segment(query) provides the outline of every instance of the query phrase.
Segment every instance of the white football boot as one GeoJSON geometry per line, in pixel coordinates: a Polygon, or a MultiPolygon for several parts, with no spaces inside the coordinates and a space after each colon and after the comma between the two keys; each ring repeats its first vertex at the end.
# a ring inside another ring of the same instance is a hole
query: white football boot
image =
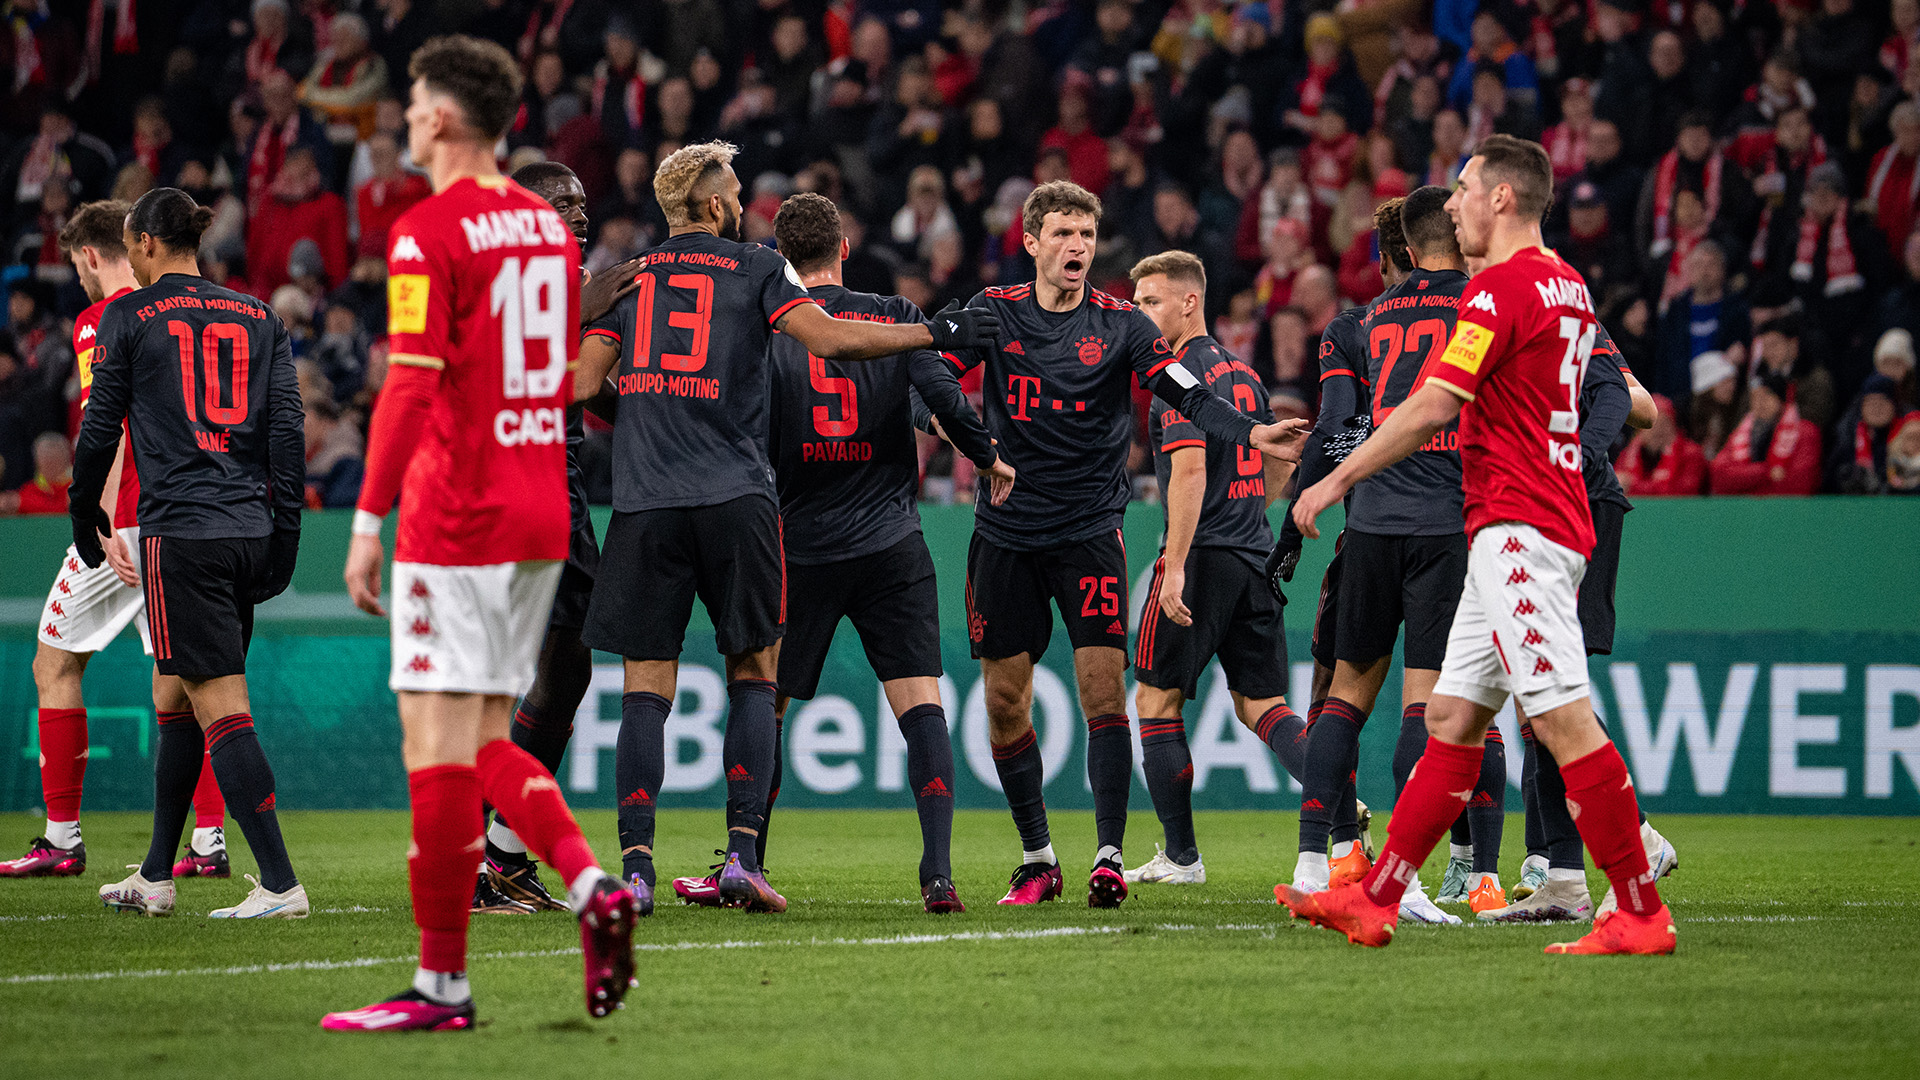
{"type": "Polygon", "coordinates": [[[266,891],[251,874],[244,876],[253,884],[253,888],[245,899],[236,905],[211,911],[208,917],[218,919],[246,919],[269,918],[304,919],[310,915],[309,901],[304,886],[297,885],[282,894],[266,891]]]}
{"type": "Polygon", "coordinates": [[[1151,860],[1135,868],[1123,872],[1123,880],[1128,883],[1189,884],[1204,884],[1206,879],[1203,861],[1197,857],[1191,865],[1182,865],[1172,860],[1160,845],[1156,844],[1156,854],[1151,860]]]}
{"type": "Polygon", "coordinates": [[[176,893],[173,881],[151,882],[143,878],[135,865],[135,873],[119,883],[102,886],[99,890],[100,899],[106,907],[116,911],[159,917],[169,916],[173,913],[176,893]]]}
{"type": "MultiPolygon", "coordinates": [[[[1677,849],[1647,821],[1640,824],[1640,833],[1647,861],[1656,881],[1663,878],[1678,868],[1677,849]]],[[[1595,913],[1596,920],[1617,909],[1615,891],[1611,885],[1595,913]]]]}
{"type": "Polygon", "coordinates": [[[1555,877],[1550,874],[1525,898],[1503,907],[1482,912],[1477,916],[1481,921],[1501,923],[1550,923],[1586,921],[1592,917],[1593,907],[1583,872],[1570,877],[1555,877]]]}
{"type": "Polygon", "coordinates": [[[1399,920],[1403,922],[1443,925],[1460,925],[1460,918],[1439,908],[1426,893],[1417,874],[1408,884],[1399,905],[1399,920]]]}

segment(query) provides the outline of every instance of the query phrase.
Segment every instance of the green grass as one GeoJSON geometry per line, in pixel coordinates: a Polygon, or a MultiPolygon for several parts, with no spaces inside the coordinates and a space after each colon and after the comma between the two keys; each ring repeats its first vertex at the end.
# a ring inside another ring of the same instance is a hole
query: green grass
{"type": "MultiPolygon", "coordinates": [[[[920,913],[913,884],[919,842],[910,812],[789,811],[775,816],[773,878],[794,904],[783,917],[665,906],[640,928],[640,955],[641,984],[622,1013],[599,1023],[584,1018],[572,920],[561,914],[476,919],[472,975],[483,1021],[476,1033],[424,1036],[322,1035],[318,1015],[382,998],[406,985],[415,941],[404,884],[405,814],[294,812],[283,817],[297,866],[318,910],[309,921],[215,925],[201,915],[242,895],[245,882],[182,882],[178,915],[157,921],[105,913],[93,893],[145,850],[145,816],[94,814],[86,822],[93,864],[85,878],[0,883],[0,1040],[8,1077],[102,1074],[290,1077],[608,1075],[699,1078],[716,1070],[772,1077],[1227,1076],[1893,1076],[1920,1069],[1920,819],[1674,817],[1659,822],[1683,858],[1665,890],[1679,922],[1679,954],[1669,959],[1543,957],[1543,944],[1573,935],[1568,928],[1404,928],[1388,950],[1356,950],[1331,933],[1288,924],[1269,891],[1291,857],[1294,817],[1275,813],[1200,814],[1210,882],[1197,888],[1141,887],[1121,911],[1088,911],[1080,884],[1093,843],[1089,814],[1055,814],[1055,845],[1070,856],[1066,901],[1033,909],[997,909],[1015,842],[1003,813],[963,812],[956,824],[957,879],[968,913],[940,920],[920,913]],[[267,966],[374,960],[318,970],[267,966]],[[39,974],[100,976],[62,981],[20,981],[39,974]]],[[[662,875],[703,869],[720,813],[684,811],[661,815],[662,875]]],[[[1158,833],[1150,814],[1135,813],[1135,861],[1158,833]]],[[[0,816],[0,837],[32,836],[36,818],[0,816]]],[[[612,836],[611,813],[586,812],[583,824],[598,841],[612,836]]],[[[1520,860],[1518,818],[1508,826],[1507,875],[1520,860]]]]}

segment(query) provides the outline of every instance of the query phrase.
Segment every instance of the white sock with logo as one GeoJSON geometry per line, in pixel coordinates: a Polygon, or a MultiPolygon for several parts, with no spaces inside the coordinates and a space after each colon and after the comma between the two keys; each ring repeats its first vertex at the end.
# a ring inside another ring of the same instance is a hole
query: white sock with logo
{"type": "Polygon", "coordinates": [[[1037,864],[1050,865],[1057,864],[1058,860],[1050,843],[1037,851],[1023,851],[1023,864],[1037,864]]]}
{"type": "Polygon", "coordinates": [[[1312,882],[1324,888],[1330,877],[1329,862],[1327,855],[1312,851],[1303,851],[1298,854],[1293,877],[1294,882],[1312,882]]]}
{"type": "Polygon", "coordinates": [[[216,852],[225,848],[223,827],[215,827],[206,828],[196,827],[193,831],[190,849],[195,855],[210,856],[216,852]]]}
{"type": "Polygon", "coordinates": [[[81,833],[79,821],[58,822],[48,819],[44,836],[53,846],[63,849],[71,849],[81,842],[81,833]]]}
{"type": "Polygon", "coordinates": [[[497,817],[487,831],[487,841],[505,852],[516,854],[525,854],[528,850],[526,845],[516,833],[497,817]]]}
{"type": "Polygon", "coordinates": [[[468,1002],[471,997],[469,981],[466,972],[437,972],[418,967],[413,980],[413,989],[435,1003],[452,1006],[468,1002]]]}

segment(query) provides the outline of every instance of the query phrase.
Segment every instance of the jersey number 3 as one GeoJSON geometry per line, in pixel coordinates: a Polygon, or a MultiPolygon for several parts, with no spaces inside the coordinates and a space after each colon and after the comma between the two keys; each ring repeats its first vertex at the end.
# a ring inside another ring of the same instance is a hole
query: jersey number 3
{"type": "Polygon", "coordinates": [[[181,387],[187,420],[199,423],[198,384],[205,384],[205,421],[210,424],[232,426],[244,423],[248,415],[249,336],[245,327],[235,323],[221,322],[207,324],[196,339],[195,328],[184,321],[170,320],[166,329],[175,337],[179,352],[181,387]],[[222,341],[230,344],[230,379],[221,379],[220,349],[222,341]],[[199,347],[199,359],[196,363],[196,343],[199,347]]]}

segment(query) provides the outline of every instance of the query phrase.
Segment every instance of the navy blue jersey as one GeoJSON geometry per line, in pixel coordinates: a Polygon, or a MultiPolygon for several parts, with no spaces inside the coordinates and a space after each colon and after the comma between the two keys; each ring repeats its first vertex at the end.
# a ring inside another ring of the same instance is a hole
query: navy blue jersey
{"type": "MultiPolygon", "coordinates": [[[[1206,454],[1206,485],[1192,543],[1193,547],[1217,547],[1249,552],[1257,559],[1263,559],[1274,540],[1266,515],[1265,456],[1255,449],[1207,440],[1203,432],[1176,409],[1155,397],[1149,420],[1149,438],[1164,503],[1169,484],[1173,451],[1195,447],[1206,454]]],[[[1250,366],[1228,354],[1211,336],[1203,335],[1193,339],[1178,352],[1178,361],[1215,393],[1262,424],[1273,422],[1265,386],[1250,366]]]]}
{"type": "Polygon", "coordinates": [[[1579,404],[1581,421],[1582,471],[1590,503],[1609,502],[1631,510],[1631,505],[1619,483],[1612,464],[1611,450],[1625,426],[1631,409],[1631,399],[1625,376],[1625,364],[1604,326],[1598,328],[1593,349],[1583,380],[1579,404]]]}
{"type": "Polygon", "coordinates": [[[976,503],[976,531],[996,545],[1013,550],[1044,550],[1073,543],[1120,528],[1132,488],[1125,468],[1133,427],[1130,383],[1134,378],[1185,414],[1211,439],[1247,445],[1254,421],[1214,394],[1179,363],[1152,320],[1129,303],[1090,288],[1085,300],[1067,312],[1051,312],[1039,306],[1033,283],[986,289],[968,303],[994,311],[1001,325],[998,347],[952,358],[964,368],[985,361],[983,400],[989,432],[1020,476],[1008,501],[1000,507],[990,506],[983,477],[976,503]]]}
{"type": "MultiPolygon", "coordinates": [[[[983,425],[966,400],[948,364],[926,349],[860,363],[817,358],[790,335],[776,334],[771,343],[774,395],[773,448],[787,561],[804,565],[835,562],[880,552],[921,528],[917,510],[918,460],[910,392],[917,387],[960,450],[982,467],[991,466],[995,455],[983,425]]],[[[809,293],[830,314],[840,319],[893,324],[925,322],[921,311],[907,299],[856,292],[831,284],[813,287],[809,293]]]]}
{"type": "Polygon", "coordinates": [[[141,484],[139,519],[143,535],[190,539],[259,538],[277,529],[298,530],[305,496],[304,417],[288,336],[280,319],[262,302],[195,276],[171,273],[111,304],[102,316],[92,366],[92,386],[76,451],[76,489],[98,497],[125,419],[141,484]]]}
{"type": "MultiPolygon", "coordinates": [[[[1342,310],[1331,320],[1323,332],[1317,353],[1320,370],[1319,410],[1290,487],[1294,498],[1324,478],[1371,433],[1366,401],[1371,390],[1364,381],[1364,344],[1359,328],[1364,306],[1342,310]]],[[[1279,543],[1293,549],[1303,546],[1303,537],[1293,519],[1291,502],[1282,518],[1279,543]]],[[[1351,490],[1342,505],[1351,507],[1351,490]]]]}
{"type": "MultiPolygon", "coordinates": [[[[1462,271],[1414,269],[1407,278],[1368,305],[1359,321],[1364,371],[1359,373],[1370,388],[1367,409],[1375,429],[1415,390],[1427,366],[1439,359],[1453,333],[1459,297],[1469,280],[1462,271]]],[[[1378,535],[1447,535],[1464,531],[1462,476],[1456,421],[1447,425],[1419,450],[1354,486],[1346,527],[1378,535]]]]}
{"type": "Polygon", "coordinates": [[[752,493],[775,499],[774,476],[768,453],[770,375],[767,354],[774,323],[810,297],[786,259],[764,246],[723,240],[701,231],[672,236],[647,254],[637,287],[589,327],[586,334],[608,337],[620,345],[620,360],[611,373],[619,399],[613,446],[613,506],[621,512],[715,505],[752,493]]]}

